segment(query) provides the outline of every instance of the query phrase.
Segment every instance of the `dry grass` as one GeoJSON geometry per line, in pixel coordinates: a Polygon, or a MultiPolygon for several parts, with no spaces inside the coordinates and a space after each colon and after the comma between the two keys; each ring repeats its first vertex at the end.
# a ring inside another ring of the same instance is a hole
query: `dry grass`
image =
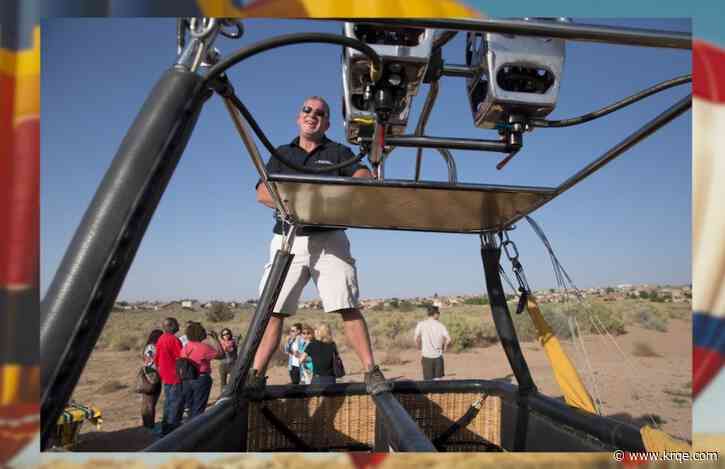
{"type": "MultiPolygon", "coordinates": [[[[558,336],[564,339],[569,338],[568,317],[574,315],[585,333],[600,333],[598,326],[602,325],[614,335],[625,333],[627,324],[648,323],[644,326],[656,330],[666,330],[667,318],[689,318],[690,308],[688,304],[666,303],[654,303],[644,300],[624,300],[606,303],[594,301],[581,305],[574,303],[541,305],[542,312],[558,336]],[[589,316],[593,316],[597,319],[592,321],[589,316]]],[[[113,311],[97,344],[97,348],[118,351],[141,350],[148,334],[153,328],[158,328],[165,317],[176,317],[182,326],[189,320],[201,321],[205,326],[217,332],[226,327],[230,328],[236,337],[246,331],[254,310],[248,307],[229,310],[230,319],[212,323],[206,320],[207,310],[192,311],[178,307],[161,311],[113,311]]],[[[461,352],[474,347],[485,347],[499,342],[493,322],[489,305],[461,305],[442,309],[441,321],[447,326],[453,339],[451,353],[461,352]]],[[[400,349],[415,349],[413,334],[416,323],[426,318],[425,308],[408,305],[406,312],[387,307],[382,310],[364,310],[373,345],[377,348],[394,346],[400,349]]],[[[328,324],[338,342],[344,344],[341,318],[316,309],[303,309],[298,311],[298,315],[287,321],[286,326],[298,321],[306,323],[314,327],[322,323],[328,324]]],[[[508,304],[521,342],[535,339],[535,330],[527,314],[515,315],[515,302],[508,304]]],[[[286,366],[286,361],[274,359],[275,366],[286,366]]],[[[642,357],[655,357],[646,350],[641,349],[642,357]]],[[[395,360],[391,352],[387,360],[395,360]]]]}
{"type": "Polygon", "coordinates": [[[124,384],[117,380],[110,380],[106,382],[97,388],[97,393],[102,394],[108,394],[124,389],[128,387],[128,385],[124,384]]]}
{"type": "Polygon", "coordinates": [[[639,357],[660,357],[661,355],[654,350],[650,344],[642,342],[635,342],[633,345],[632,355],[639,357]]]}

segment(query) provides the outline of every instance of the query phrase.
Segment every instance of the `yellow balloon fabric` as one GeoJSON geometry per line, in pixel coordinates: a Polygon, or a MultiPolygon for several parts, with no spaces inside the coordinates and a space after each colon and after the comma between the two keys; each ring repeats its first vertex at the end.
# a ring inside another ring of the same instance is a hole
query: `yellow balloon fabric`
{"type": "Polygon", "coordinates": [[[237,7],[229,0],[196,0],[203,16],[224,17],[292,17],[300,18],[311,17],[325,17],[329,18],[342,17],[389,17],[462,18],[480,17],[479,13],[475,10],[458,1],[450,0],[428,0],[420,1],[398,0],[368,0],[364,2],[342,2],[335,0],[265,0],[253,1],[242,7],[237,7]]]}
{"type": "Polygon", "coordinates": [[[544,349],[553,371],[557,382],[564,395],[565,400],[568,405],[579,408],[591,413],[596,413],[596,408],[578,373],[569,358],[564,351],[558,339],[549,325],[543,317],[534,296],[529,294],[527,304],[527,310],[537,330],[537,338],[544,349]]]}

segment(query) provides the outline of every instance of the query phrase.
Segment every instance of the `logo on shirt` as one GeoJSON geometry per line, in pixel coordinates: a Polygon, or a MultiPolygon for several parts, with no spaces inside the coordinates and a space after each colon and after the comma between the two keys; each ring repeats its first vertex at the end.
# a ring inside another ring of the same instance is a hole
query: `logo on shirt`
{"type": "Polygon", "coordinates": [[[328,165],[333,165],[334,163],[330,161],[326,160],[317,160],[316,162],[317,164],[328,165]]]}

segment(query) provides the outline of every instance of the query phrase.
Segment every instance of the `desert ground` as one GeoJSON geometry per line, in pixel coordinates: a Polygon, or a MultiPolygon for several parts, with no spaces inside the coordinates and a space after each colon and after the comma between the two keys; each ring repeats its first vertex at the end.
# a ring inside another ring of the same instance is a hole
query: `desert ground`
{"type": "MultiPolygon", "coordinates": [[[[621,305],[608,305],[598,311],[610,310],[621,320],[620,329],[613,342],[605,335],[583,334],[582,338],[594,373],[596,385],[589,384],[590,394],[601,397],[602,415],[634,422],[648,422],[681,439],[691,440],[691,327],[689,319],[689,305],[665,305],[634,301],[621,305]],[[626,312],[639,310],[635,318],[626,312]]],[[[75,401],[100,408],[104,416],[101,430],[87,424],[83,427],[76,451],[136,451],[155,441],[155,435],[141,426],[140,415],[141,396],[133,392],[134,377],[141,363],[140,355],[147,333],[165,317],[171,315],[178,317],[182,324],[186,319],[195,318],[217,331],[226,326],[241,334],[244,330],[252,311],[235,312],[234,318],[220,323],[205,322],[204,312],[178,311],[117,311],[112,314],[72,396],[75,401]]],[[[513,376],[501,346],[485,334],[492,334],[488,306],[467,306],[442,310],[442,319],[459,345],[445,355],[446,379],[505,379],[513,382],[513,376]],[[483,333],[479,329],[469,341],[470,321],[484,324],[483,333]]],[[[416,321],[424,318],[424,312],[417,310],[405,312],[366,311],[377,360],[389,380],[422,380],[419,352],[413,346],[412,331],[416,321]]],[[[561,395],[543,349],[520,324],[527,319],[525,313],[515,318],[524,353],[536,383],[543,393],[555,397],[561,395]]],[[[361,369],[353,351],[346,347],[344,337],[336,337],[348,372],[343,382],[362,381],[361,369]]],[[[284,355],[274,359],[268,374],[270,384],[285,384],[289,381],[284,355]]],[[[587,383],[586,362],[571,340],[562,338],[562,343],[587,383]]],[[[296,318],[307,322],[329,321],[335,331],[342,331],[338,324],[324,313],[302,311],[296,318]]],[[[210,402],[220,395],[219,381],[215,373],[210,402]]],[[[163,396],[157,407],[157,421],[161,414],[163,396]]]]}

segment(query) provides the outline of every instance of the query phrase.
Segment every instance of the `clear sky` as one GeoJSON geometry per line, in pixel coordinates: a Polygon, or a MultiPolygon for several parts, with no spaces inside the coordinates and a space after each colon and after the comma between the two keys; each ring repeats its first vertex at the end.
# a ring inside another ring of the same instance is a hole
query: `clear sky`
{"type": "MultiPolygon", "coordinates": [[[[153,84],[175,59],[175,21],[168,19],[56,19],[43,22],[42,59],[41,287],[45,292],[78,224],[117,148],[153,84]]],[[[185,153],[151,223],[119,298],[128,300],[181,298],[256,298],[260,272],[267,259],[272,220],[270,210],[255,202],[253,186],[258,176],[219,97],[213,97],[205,107],[185,153]]],[[[691,113],[687,113],[588,179],[533,214],[550,239],[563,265],[580,287],[626,283],[688,284],[691,277],[691,113]]],[[[484,292],[478,236],[350,229],[348,233],[358,265],[362,297],[403,297],[484,292]]],[[[461,182],[555,186],[688,92],[689,85],[667,91],[597,121],[573,128],[541,129],[525,135],[525,147],[502,172],[494,168],[501,154],[454,151],[461,182]]],[[[304,96],[325,95],[333,110],[329,137],[342,142],[340,48],[329,45],[297,45],[274,50],[244,62],[229,72],[238,93],[276,145],[287,143],[295,136],[294,118],[304,96]]],[[[558,107],[549,118],[565,118],[589,112],[658,82],[690,72],[690,51],[569,42],[558,107]]],[[[475,128],[469,112],[463,79],[445,78],[427,129],[428,135],[495,139],[495,132],[475,128]]],[[[340,23],[267,20],[247,20],[242,40],[220,40],[217,44],[224,54],[267,37],[295,31],[340,32],[340,23]]],[[[525,222],[512,235],[533,288],[555,286],[546,251],[525,222]]],[[[385,175],[391,178],[413,178],[414,149],[397,149],[392,155],[385,175]]],[[[602,21],[579,21],[674,30],[690,30],[690,20],[602,21]]],[[[428,150],[424,157],[422,179],[445,180],[445,165],[437,153],[428,150]]],[[[460,34],[443,50],[446,63],[464,63],[465,35],[460,34]]],[[[428,89],[424,84],[415,102],[409,128],[412,133],[428,89]]],[[[306,297],[314,296],[314,288],[307,288],[306,297]]]]}

